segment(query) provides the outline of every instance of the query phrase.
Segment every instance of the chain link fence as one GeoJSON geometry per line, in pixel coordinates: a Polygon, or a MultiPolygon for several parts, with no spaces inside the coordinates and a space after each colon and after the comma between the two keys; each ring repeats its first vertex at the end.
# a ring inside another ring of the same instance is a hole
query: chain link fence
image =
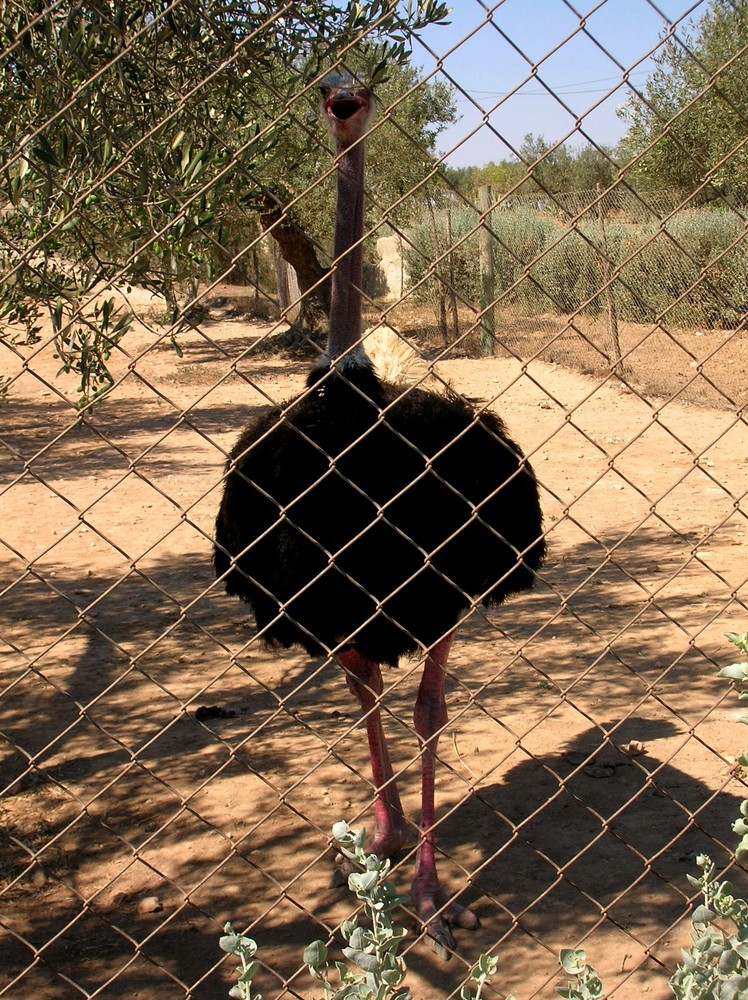
{"type": "MultiPolygon", "coordinates": [[[[524,6],[547,26],[532,43],[507,2],[456,4],[451,26],[421,25],[396,5],[251,4],[239,8],[175,0],[165,5],[3,3],[2,242],[1,718],[0,997],[225,997],[233,978],[216,942],[227,919],[257,938],[264,996],[308,996],[314,988],[300,954],[312,938],[335,940],[355,901],[329,884],[335,858],[329,831],[337,819],[372,826],[374,797],[364,724],[334,659],[265,649],[240,603],[226,597],[210,566],[213,529],[228,453],[248,420],[300,392],[325,339],[335,168],[316,107],[318,78],[337,60],[375,70],[384,53],[390,68],[369,142],[364,325],[389,325],[409,347],[407,381],[498,411],[536,468],[550,553],[533,590],[492,611],[476,607],[459,629],[446,680],[450,716],[438,749],[437,840],[442,884],[480,917],[480,929],[458,930],[455,957],[444,965],[414,920],[404,950],[415,997],[455,997],[480,952],[499,954],[499,974],[485,995],[552,996],[559,948],[583,946],[614,997],[662,996],[688,938],[696,855],[707,852],[744,892],[730,828],[745,792],[737,700],[716,671],[733,657],[722,633],[746,627],[746,390],[748,384],[746,212],[738,171],[745,162],[746,107],[728,84],[746,62],[741,30],[717,67],[705,66],[690,17],[714,11],[744,17],[743,5],[638,4],[656,27],[633,55],[603,18],[622,14],[613,0],[584,13],[563,2],[524,6]],[[541,85],[570,121],[531,159],[495,123],[529,84],[541,85]],[[599,106],[631,97],[658,125],[625,159],[594,137],[599,106]],[[610,65],[605,89],[573,98],[551,83],[554,60],[584,43],[610,65]],[[584,141],[612,171],[580,190],[563,190],[547,167],[567,139],[584,141]],[[510,91],[485,99],[461,79],[479,42],[517,62],[510,91]],[[667,51],[699,77],[667,117],[639,74],[667,51]],[[449,165],[482,129],[515,173],[470,184],[449,165]],[[679,186],[648,184],[645,169],[664,144],[683,160],[679,186]],[[685,125],[705,105],[722,145],[711,158],[685,125]]],[[[415,658],[385,672],[381,705],[411,834],[392,876],[406,890],[419,837],[420,753],[411,715],[422,666],[415,658]]]]}

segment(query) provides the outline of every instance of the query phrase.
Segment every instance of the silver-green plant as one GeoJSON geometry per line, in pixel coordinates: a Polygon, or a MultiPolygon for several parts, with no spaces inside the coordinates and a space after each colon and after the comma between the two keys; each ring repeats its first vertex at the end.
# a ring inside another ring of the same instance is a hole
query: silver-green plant
{"type": "MultiPolygon", "coordinates": [[[[747,659],[728,665],[720,670],[719,675],[730,679],[739,684],[748,684],[748,631],[741,633],[728,632],[726,636],[747,659]]],[[[748,800],[744,800],[740,809],[741,816],[733,823],[732,829],[740,838],[735,854],[738,861],[744,862],[748,856],[748,800]]],[[[741,766],[748,768],[748,753],[744,752],[737,758],[741,766]]],[[[740,690],[738,694],[739,701],[748,699],[748,690],[740,690]]],[[[744,716],[737,720],[744,724],[748,724],[748,716],[744,716]]]]}
{"type": "Polygon", "coordinates": [[[575,981],[568,981],[564,984],[560,984],[554,987],[556,993],[567,1000],[599,1000],[603,995],[603,984],[595,969],[587,963],[585,950],[580,949],[562,949],[559,954],[559,961],[564,972],[575,977],[575,981]]]}
{"type": "MultiPolygon", "coordinates": [[[[351,869],[348,879],[349,888],[361,902],[366,925],[359,924],[358,914],[344,921],[340,929],[346,945],[341,951],[350,964],[336,960],[332,971],[328,961],[329,947],[321,940],[314,941],[305,949],[303,959],[314,978],[323,984],[325,1000],[413,1000],[404,980],[407,971],[405,961],[397,952],[407,932],[395,923],[393,913],[409,896],[399,894],[388,878],[391,862],[365,852],[365,830],[353,830],[344,820],[333,825],[332,833],[351,869]]],[[[258,949],[255,940],[234,931],[231,923],[226,923],[219,944],[222,950],[239,958],[237,981],[228,994],[236,1000],[262,1000],[261,994],[251,992],[252,981],[260,964],[254,957],[258,949]]],[[[497,958],[483,954],[470,972],[469,983],[461,988],[460,1000],[479,1000],[484,986],[497,969],[497,958]]]]}
{"type": "Polygon", "coordinates": [[[333,980],[328,958],[328,948],[322,940],[312,942],[304,951],[304,960],[313,976],[323,984],[326,1000],[410,1000],[410,992],[403,984],[406,972],[405,961],[398,954],[400,943],[406,932],[394,922],[393,911],[408,898],[399,894],[392,883],[386,880],[391,864],[388,859],[380,859],[374,854],[366,854],[364,846],[365,833],[363,829],[352,830],[344,820],[333,825],[332,832],[344,857],[357,868],[348,875],[348,886],[360,901],[370,926],[360,926],[357,914],[341,923],[341,933],[348,945],[342,949],[344,955],[359,971],[342,962],[334,962],[337,982],[333,980]]]}
{"type": "Polygon", "coordinates": [[[239,958],[241,964],[236,968],[237,982],[229,992],[229,996],[238,1000],[262,1000],[262,996],[259,992],[252,994],[251,987],[252,980],[261,963],[253,959],[257,949],[257,943],[252,939],[234,931],[232,924],[228,921],[224,926],[224,933],[219,940],[219,945],[222,950],[239,958]]]}
{"type": "Polygon", "coordinates": [[[473,967],[469,977],[469,982],[461,987],[460,996],[461,1000],[480,1000],[483,986],[491,981],[491,977],[496,973],[498,965],[498,958],[483,953],[473,967]]]}
{"type": "MultiPolygon", "coordinates": [[[[734,663],[722,668],[719,672],[719,676],[726,677],[738,683],[748,683],[748,659],[746,660],[734,663]]],[[[738,650],[748,657],[748,631],[741,634],[732,632],[725,633],[726,637],[735,645],[738,650]]],[[[738,693],[739,700],[744,700],[748,699],[748,691],[743,690],[738,693]]],[[[739,721],[743,723],[748,723],[748,717],[742,717],[739,721]]]]}
{"type": "MultiPolygon", "coordinates": [[[[683,960],[670,981],[670,987],[678,1000],[748,1000],[748,902],[734,896],[731,882],[717,880],[715,863],[706,855],[700,855],[696,860],[702,875],[698,878],[687,876],[692,885],[701,890],[703,901],[692,913],[692,943],[690,949],[681,951],[683,960]]],[[[734,854],[738,860],[744,860],[748,854],[748,800],[743,800],[740,809],[740,815],[731,828],[741,838],[734,854]]],[[[739,684],[748,683],[748,659],[723,667],[718,674],[739,684]]],[[[748,631],[741,634],[732,632],[725,635],[744,655],[748,655],[748,631]]],[[[741,766],[748,767],[748,756],[744,752],[738,759],[741,766]]],[[[738,696],[740,700],[748,699],[748,691],[740,690],[738,696]]],[[[748,717],[742,717],[739,721],[748,725],[748,717]]]]}
{"type": "Polygon", "coordinates": [[[748,903],[732,895],[732,884],[728,881],[719,881],[715,878],[716,866],[708,856],[700,855],[696,861],[702,873],[700,878],[688,876],[692,885],[701,889],[703,901],[692,913],[692,943],[689,950],[682,949],[682,962],[670,980],[670,986],[677,1000],[746,1000],[748,996],[748,903]]]}

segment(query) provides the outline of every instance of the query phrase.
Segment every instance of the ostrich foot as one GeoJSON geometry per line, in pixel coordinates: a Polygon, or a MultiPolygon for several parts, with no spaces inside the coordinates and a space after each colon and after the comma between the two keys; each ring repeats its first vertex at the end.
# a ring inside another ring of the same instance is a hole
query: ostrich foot
{"type": "MultiPolygon", "coordinates": [[[[380,859],[391,858],[404,847],[407,835],[407,826],[403,818],[401,822],[392,822],[385,831],[376,831],[374,839],[366,844],[366,853],[375,855],[380,859]]],[[[335,868],[330,879],[330,888],[336,888],[347,885],[348,875],[361,870],[360,866],[343,855],[338,853],[335,860],[335,868]]]]}
{"type": "Polygon", "coordinates": [[[432,883],[426,887],[416,878],[412,884],[411,899],[417,914],[425,929],[432,947],[441,960],[448,960],[457,945],[450,929],[450,925],[472,930],[481,926],[478,917],[468,908],[450,899],[438,882],[432,883]]]}

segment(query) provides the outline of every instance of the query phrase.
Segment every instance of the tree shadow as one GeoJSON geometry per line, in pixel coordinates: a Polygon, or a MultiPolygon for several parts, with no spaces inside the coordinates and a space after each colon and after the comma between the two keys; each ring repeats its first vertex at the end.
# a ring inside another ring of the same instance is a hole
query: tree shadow
{"type": "MultiPolygon", "coordinates": [[[[221,957],[216,944],[223,923],[256,908],[274,928],[274,947],[282,948],[297,924],[299,937],[329,932],[315,926],[313,899],[307,886],[297,894],[302,903],[281,916],[282,900],[272,900],[277,887],[297,881],[296,859],[303,794],[284,801],[288,728],[296,726],[294,691],[310,668],[305,659],[241,652],[247,636],[240,609],[222,597],[201,600],[188,614],[153,581],[167,580],[172,594],[196,594],[211,587],[212,575],[206,552],[151,562],[149,577],[135,572],[122,579],[57,566],[45,582],[28,573],[6,592],[4,608],[19,650],[5,676],[9,683],[0,702],[6,751],[0,758],[0,788],[4,789],[2,875],[3,922],[8,935],[2,979],[16,997],[81,995],[67,980],[90,992],[116,976],[110,995],[182,995],[197,982],[196,997],[226,996],[226,974],[211,971],[221,957]],[[201,722],[199,708],[218,703],[223,710],[201,722]],[[33,635],[42,633],[49,648],[33,650],[33,635]],[[152,910],[142,907],[152,896],[159,900],[152,910]],[[226,647],[226,632],[232,631],[232,650],[226,647]]],[[[312,887],[322,888],[328,876],[327,837],[310,818],[303,873],[312,887]]],[[[299,735],[308,742],[308,718],[299,735]]],[[[333,726],[345,723],[330,714],[333,726]]]]}
{"type": "MultiPolygon", "coordinates": [[[[560,748],[531,756],[503,772],[498,781],[475,781],[471,793],[455,802],[443,801],[437,835],[442,873],[459,894],[460,881],[470,882],[460,898],[481,918],[481,928],[473,934],[457,930],[458,948],[471,964],[483,950],[503,956],[502,989],[526,996],[556,979],[555,954],[563,947],[585,946],[590,962],[602,973],[607,995],[628,982],[628,988],[668,996],[667,980],[689,939],[686,920],[695,891],[686,876],[699,874],[695,858],[707,853],[744,895],[747,879],[732,857],[730,827],[739,812],[741,796],[710,786],[658,756],[657,750],[676,730],[668,721],[632,718],[622,725],[615,719],[577,734],[560,748]]],[[[457,988],[465,970],[464,964],[441,966],[421,948],[408,954],[409,968],[446,992],[457,988]]]]}
{"type": "MultiPolygon", "coordinates": [[[[153,474],[156,468],[163,475],[190,472],[195,464],[195,432],[202,446],[208,440],[214,448],[217,465],[222,465],[226,456],[211,439],[229,433],[234,436],[250,421],[286,399],[285,392],[276,400],[254,389],[255,383],[279,372],[278,367],[253,362],[251,366],[244,366],[231,378],[247,388],[246,402],[237,415],[237,403],[215,403],[209,398],[198,408],[182,409],[158,393],[139,399],[113,397],[100,402],[92,412],[71,417],[71,407],[61,399],[48,400],[42,405],[27,398],[13,399],[13,419],[3,429],[0,445],[4,451],[3,471],[8,479],[17,475],[20,483],[74,481],[101,475],[103,469],[112,476],[133,470],[146,476],[153,474]]],[[[283,369],[283,375],[298,374],[300,379],[308,369],[308,364],[288,362],[283,369]]],[[[189,364],[203,365],[205,361],[198,352],[189,364]]],[[[213,381],[213,376],[201,377],[208,384],[213,381]]]]}

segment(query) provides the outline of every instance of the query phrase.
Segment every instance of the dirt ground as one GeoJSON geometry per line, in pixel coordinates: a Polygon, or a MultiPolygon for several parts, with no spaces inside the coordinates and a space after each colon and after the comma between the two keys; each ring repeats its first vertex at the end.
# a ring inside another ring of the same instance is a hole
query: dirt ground
{"type": "MultiPolygon", "coordinates": [[[[344,890],[330,888],[329,827],[339,819],[373,825],[366,740],[346,686],[333,665],[294,653],[270,654],[259,648],[244,610],[212,584],[210,539],[226,451],[256,409],[294,394],[303,384],[307,362],[255,355],[249,350],[265,329],[218,314],[184,340],[181,359],[146,326],[130,334],[115,362],[118,386],[92,415],[75,420],[72,382],[60,382],[50,347],[2,353],[5,374],[19,375],[2,410],[0,520],[2,564],[0,729],[7,741],[0,758],[2,849],[0,856],[0,995],[18,1000],[66,1000],[81,997],[217,1000],[228,995],[232,962],[223,962],[216,942],[226,919],[255,936],[263,965],[256,980],[265,997],[320,994],[302,965],[301,950],[316,937],[327,938],[354,907],[344,890]]],[[[640,397],[616,378],[579,374],[550,361],[550,349],[525,367],[512,358],[447,359],[438,368],[460,393],[498,409],[534,464],[542,486],[550,553],[536,590],[498,610],[476,612],[460,631],[448,683],[450,723],[441,741],[437,791],[440,876],[450,892],[460,892],[482,920],[478,931],[457,930],[457,955],[443,964],[415,932],[406,943],[410,987],[418,1000],[454,995],[482,951],[498,953],[500,970],[487,996],[552,997],[559,947],[582,945],[615,998],[668,997],[667,979],[688,940],[688,874],[702,850],[726,865],[745,776],[735,759],[746,742],[737,699],[716,671],[735,657],[722,632],[748,629],[748,433],[744,416],[721,395],[716,408],[640,397]]],[[[386,724],[416,845],[419,794],[418,751],[411,721],[418,663],[386,672],[386,724]]],[[[732,353],[693,335],[714,383],[743,392],[732,353]]],[[[412,849],[393,873],[399,889],[408,889],[412,849]]],[[[651,348],[652,382],[669,358],[651,348]]],[[[733,867],[731,877],[745,893],[745,876],[733,867]]],[[[687,359],[682,384],[695,376],[687,359]]]]}

